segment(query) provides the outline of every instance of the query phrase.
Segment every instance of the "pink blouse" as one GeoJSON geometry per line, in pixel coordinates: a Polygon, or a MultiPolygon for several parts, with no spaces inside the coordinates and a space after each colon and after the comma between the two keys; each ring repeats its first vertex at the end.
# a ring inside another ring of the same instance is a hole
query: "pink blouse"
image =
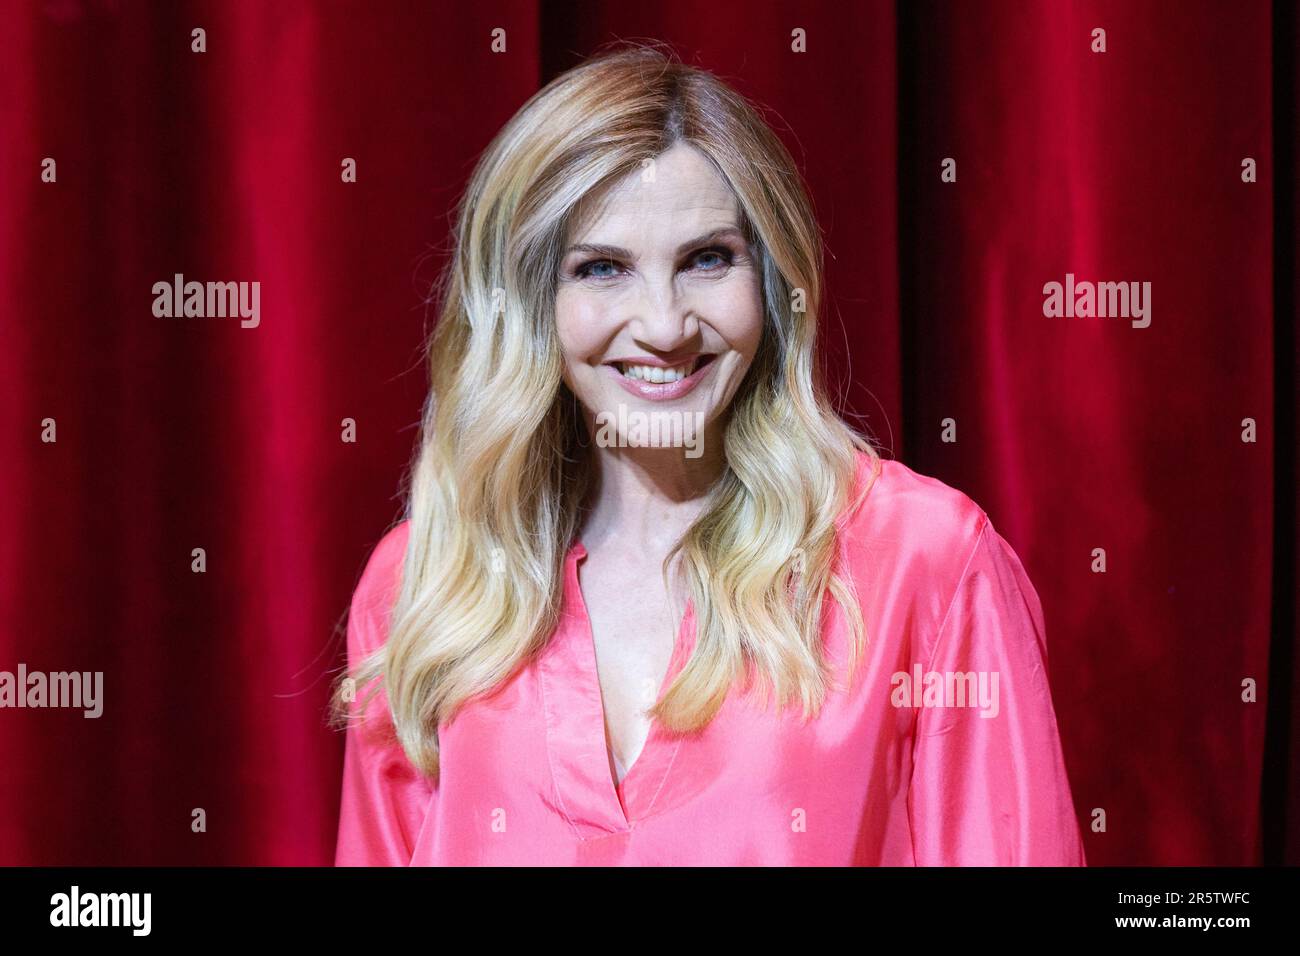
{"type": "MultiPolygon", "coordinates": [[[[619,786],[611,778],[595,653],[577,574],[586,549],[575,541],[566,558],[561,622],[543,654],[495,694],[472,703],[440,729],[441,776],[437,786],[416,771],[393,738],[384,693],[371,700],[365,721],[347,730],[336,865],[1086,865],[1049,690],[1043,617],[1039,600],[1015,553],[969,497],[896,461],[882,461],[883,469],[862,506],[839,520],[841,568],[856,584],[869,640],[855,686],[830,694],[819,715],[805,723],[797,706],[780,714],[733,690],[715,720],[698,736],[674,738],[653,723],[644,748],[619,786]]],[[[347,640],[350,666],[383,642],[409,531],[405,522],[387,534],[373,552],[353,599],[347,640]]],[[[830,597],[824,635],[829,658],[844,671],[847,625],[830,597]]],[[[688,601],[665,686],[684,664],[694,643],[693,611],[688,601]]],[[[869,479],[868,458],[860,457],[857,481],[869,479]]]]}

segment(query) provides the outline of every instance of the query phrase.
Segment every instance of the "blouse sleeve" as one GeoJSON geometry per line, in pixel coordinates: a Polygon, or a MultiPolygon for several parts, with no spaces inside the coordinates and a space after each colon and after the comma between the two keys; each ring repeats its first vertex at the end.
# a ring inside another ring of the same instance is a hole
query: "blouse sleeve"
{"type": "MultiPolygon", "coordinates": [[[[346,735],[340,816],[335,858],[335,866],[409,866],[419,831],[436,798],[436,787],[409,762],[396,737],[386,695],[381,689],[367,702],[363,718],[359,718],[365,688],[358,687],[346,735]]],[[[370,559],[352,599],[347,635],[349,671],[385,641],[405,541],[403,525],[382,539],[370,559]]]]}
{"type": "Polygon", "coordinates": [[[985,518],[936,640],[926,674],[958,675],[951,685],[958,691],[964,677],[968,706],[921,706],[914,741],[913,768],[907,804],[916,865],[1086,866],[1048,683],[1044,621],[1040,601],[1016,554],[985,518]]]}

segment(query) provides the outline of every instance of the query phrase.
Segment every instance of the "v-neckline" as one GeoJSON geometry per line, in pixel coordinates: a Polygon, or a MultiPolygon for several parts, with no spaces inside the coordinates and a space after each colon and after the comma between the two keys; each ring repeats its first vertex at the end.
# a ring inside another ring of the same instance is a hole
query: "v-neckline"
{"type": "MultiPolygon", "coordinates": [[[[576,828],[585,836],[628,830],[649,814],[681,746],[681,739],[668,735],[652,717],[643,747],[619,783],[614,780],[591,621],[579,581],[578,564],[588,554],[580,541],[575,541],[566,555],[562,618],[555,646],[543,657],[539,667],[545,706],[548,751],[562,809],[576,828]]],[[[692,645],[694,609],[688,596],[668,667],[656,699],[678,674],[692,645]]]]}

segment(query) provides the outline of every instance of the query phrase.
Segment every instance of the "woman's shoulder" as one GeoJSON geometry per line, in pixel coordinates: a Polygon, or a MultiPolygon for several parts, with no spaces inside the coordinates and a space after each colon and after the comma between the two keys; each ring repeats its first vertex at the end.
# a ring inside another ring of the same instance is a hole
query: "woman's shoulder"
{"type": "Polygon", "coordinates": [[[964,562],[972,553],[989,521],[985,510],[965,493],[934,477],[923,474],[894,459],[878,458],[859,451],[855,491],[861,492],[864,484],[868,490],[840,520],[842,532],[850,545],[869,550],[878,561],[883,548],[902,558],[920,557],[933,566],[964,562]]]}
{"type": "MultiPolygon", "coordinates": [[[[409,534],[409,520],[404,519],[388,530],[371,550],[363,571],[354,592],[351,604],[351,617],[362,626],[355,631],[368,637],[367,644],[376,645],[384,640],[393,604],[397,597],[409,534]]],[[[359,648],[364,654],[374,650],[375,645],[359,648]]]]}

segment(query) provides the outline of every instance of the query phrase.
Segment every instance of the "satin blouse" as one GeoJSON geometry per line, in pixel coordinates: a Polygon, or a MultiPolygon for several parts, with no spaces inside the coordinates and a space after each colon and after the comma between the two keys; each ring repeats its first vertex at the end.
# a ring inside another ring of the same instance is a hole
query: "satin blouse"
{"type": "MultiPolygon", "coordinates": [[[[382,690],[346,734],[336,865],[642,866],[1086,865],[1049,688],[1041,603],[1017,556],[971,498],[896,461],[884,460],[865,501],[838,521],[840,570],[855,581],[868,641],[855,682],[829,696],[818,715],[805,723],[797,706],[779,712],[733,690],[712,723],[699,735],[673,738],[654,722],[640,755],[617,787],[611,776],[594,645],[577,574],[586,549],[574,541],[565,558],[562,619],[542,654],[495,694],[471,703],[439,729],[441,772],[436,785],[415,770],[396,741],[382,690]]],[[[376,545],[353,597],[347,640],[350,667],[384,641],[410,529],[403,521],[376,545]]],[[[823,636],[828,657],[843,674],[849,627],[829,594],[823,636]]],[[[688,601],[664,686],[684,666],[694,642],[693,611],[688,601]]],[[[870,458],[859,456],[857,482],[872,480],[870,458]]]]}

